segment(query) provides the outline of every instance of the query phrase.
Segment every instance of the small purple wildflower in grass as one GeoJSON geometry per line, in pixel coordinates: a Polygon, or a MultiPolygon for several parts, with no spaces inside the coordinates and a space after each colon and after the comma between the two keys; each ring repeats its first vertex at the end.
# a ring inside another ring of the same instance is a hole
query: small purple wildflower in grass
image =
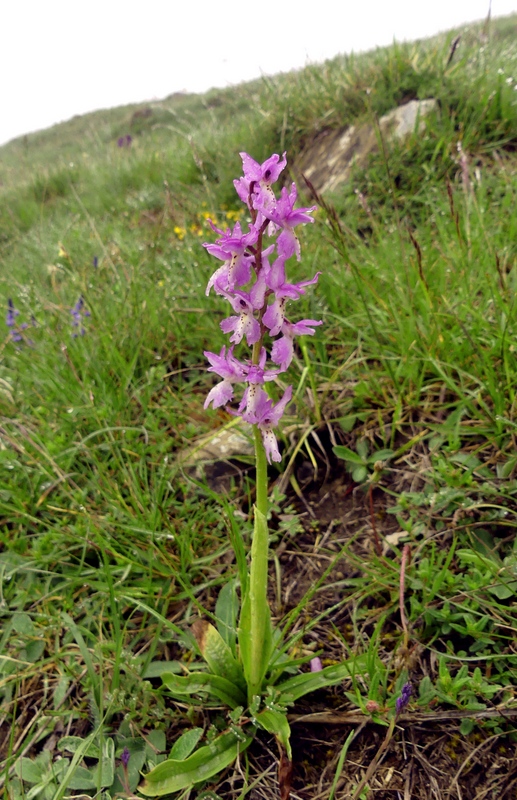
{"type": "Polygon", "coordinates": [[[396,699],[396,712],[397,716],[401,714],[406,708],[409,703],[412,693],[412,686],[410,682],[406,682],[402,687],[400,696],[396,699]]]}
{"type": "Polygon", "coordinates": [[[310,671],[313,673],[322,671],[323,668],[321,660],[319,657],[314,657],[310,662],[310,671]]]}
{"type": "Polygon", "coordinates": [[[16,308],[15,310],[14,304],[11,298],[8,298],[8,308],[6,318],[6,325],[11,328],[16,326],[16,318],[20,313],[16,308]]]}
{"type": "Polygon", "coordinates": [[[131,755],[129,750],[126,745],[123,750],[120,757],[123,768],[126,770],[130,759],[130,755],[131,755]]]}
{"type": "Polygon", "coordinates": [[[83,318],[89,317],[90,313],[84,306],[84,301],[82,296],[80,296],[77,302],[70,312],[73,318],[72,327],[79,329],[72,334],[74,339],[80,335],[82,336],[86,333],[83,323],[83,318]]]}
{"type": "Polygon", "coordinates": [[[93,261],[93,266],[95,269],[98,268],[98,257],[96,256],[94,256],[93,261]]]}
{"type": "Polygon", "coordinates": [[[215,243],[204,243],[208,252],[223,263],[213,274],[207,285],[206,294],[212,289],[227,300],[235,313],[220,323],[221,330],[230,336],[231,347],[228,351],[223,347],[219,355],[204,351],[211,365],[209,369],[224,379],[210,391],[205,402],[205,408],[212,404],[214,408],[225,406],[234,399],[234,384],[245,383],[246,387],[237,409],[225,408],[229,413],[241,415],[244,421],[257,426],[260,431],[268,463],[282,460],[273,430],[278,424],[292,396],[292,386],[288,386],[276,404],[261,386],[287,370],[294,356],[294,338],[299,335],[313,335],[322,321],[309,319],[294,323],[287,318],[287,303],[300,299],[307,287],[317,283],[320,272],[310,279],[290,284],[286,277],[286,263],[293,255],[299,261],[301,257],[299,240],[294,231],[295,226],[314,222],[310,214],[316,207],[293,208],[298,195],[294,182],[290,191],[284,188],[277,199],[272,187],[287,164],[286,155],[274,154],[260,165],[246,153],[241,153],[244,176],[233,182],[239,197],[246,205],[251,218],[248,232],[243,231],[239,222],[225,232],[211,223],[211,227],[219,236],[215,243]],[[244,341],[253,351],[252,357],[240,362],[234,354],[234,347],[244,341]],[[268,355],[264,342],[267,336],[272,340],[269,358],[279,368],[265,369],[268,355]],[[262,241],[267,236],[273,243],[262,241]]]}
{"type": "Polygon", "coordinates": [[[120,148],[126,147],[130,147],[132,142],[132,136],[128,134],[129,135],[119,137],[117,141],[117,146],[120,148]]]}
{"type": "MultiPolygon", "coordinates": [[[[15,307],[11,298],[8,298],[8,305],[6,317],[6,324],[10,329],[10,337],[12,341],[18,343],[24,341],[29,345],[33,346],[33,341],[26,338],[22,332],[26,330],[29,326],[29,323],[25,322],[20,324],[17,323],[17,318],[20,313],[15,307]]],[[[34,317],[30,318],[34,327],[36,324],[34,317]]]]}

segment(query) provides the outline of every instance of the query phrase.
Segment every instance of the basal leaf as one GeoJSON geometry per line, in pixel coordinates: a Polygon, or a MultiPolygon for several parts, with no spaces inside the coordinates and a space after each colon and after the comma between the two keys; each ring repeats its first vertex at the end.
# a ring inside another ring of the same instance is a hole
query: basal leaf
{"type": "Polygon", "coordinates": [[[352,477],[355,483],[361,483],[365,481],[368,475],[367,468],[363,466],[355,466],[352,471],[352,477]]]}
{"type": "Polygon", "coordinates": [[[361,656],[351,661],[327,667],[318,672],[301,674],[282,682],[275,687],[281,694],[277,701],[281,704],[286,703],[290,703],[311,692],[329,686],[334,685],[348,678],[352,675],[366,671],[365,666],[365,657],[361,656]]]}
{"type": "Polygon", "coordinates": [[[162,680],[173,696],[182,699],[189,695],[207,692],[211,694],[233,709],[240,705],[245,705],[246,701],[246,695],[244,691],[236,686],[228,680],[220,676],[207,673],[202,673],[196,672],[184,677],[165,672],[162,676],[162,680]]]}
{"type": "Polygon", "coordinates": [[[147,667],[142,677],[145,679],[160,677],[164,672],[171,673],[182,674],[183,670],[180,662],[175,660],[176,661],[152,661],[147,667]]]}
{"type": "Polygon", "coordinates": [[[239,609],[239,602],[237,594],[237,582],[235,579],[227,582],[220,590],[216,604],[215,613],[217,621],[217,628],[221,636],[235,657],[236,634],[238,613],[239,609]]]}
{"type": "Polygon", "coordinates": [[[150,755],[163,752],[166,750],[166,736],[164,731],[160,730],[154,730],[148,732],[145,739],[146,747],[146,752],[150,754],[150,755]]]}
{"type": "Polygon", "coordinates": [[[234,657],[230,648],[215,627],[205,620],[199,619],[191,627],[201,652],[211,671],[214,675],[223,677],[240,688],[244,691],[246,686],[242,668],[234,657]]]}
{"type": "Polygon", "coordinates": [[[333,449],[334,454],[339,458],[349,462],[361,465],[364,463],[364,459],[359,455],[355,452],[347,447],[340,445],[336,445],[333,449]]]}
{"type": "Polygon", "coordinates": [[[500,600],[505,600],[517,594],[517,581],[511,581],[508,583],[498,583],[491,586],[487,587],[490,592],[496,597],[500,600]]]}
{"type": "Polygon", "coordinates": [[[290,735],[291,731],[286,714],[269,709],[265,709],[253,718],[253,722],[268,732],[274,735],[283,747],[287,754],[289,761],[292,761],[292,752],[290,742],[290,735]]]}
{"type": "Polygon", "coordinates": [[[83,750],[83,756],[87,756],[91,758],[100,758],[100,750],[97,742],[92,740],[88,742],[87,749],[84,751],[85,739],[79,736],[70,735],[61,738],[56,747],[61,751],[65,750],[71,753],[75,753],[80,746],[83,750]]]}
{"type": "Polygon", "coordinates": [[[20,778],[29,783],[34,784],[40,783],[43,779],[47,766],[24,756],[16,765],[16,771],[20,778]]]}
{"type": "Polygon", "coordinates": [[[96,769],[96,775],[98,775],[98,779],[95,784],[107,787],[113,784],[115,773],[115,744],[113,738],[107,738],[103,744],[103,756],[96,769]]]}
{"type": "Polygon", "coordinates": [[[168,759],[160,764],[147,775],[139,790],[145,796],[156,797],[183,790],[203,781],[208,780],[230,765],[236,759],[238,754],[244,751],[252,741],[252,737],[244,735],[240,736],[235,732],[231,731],[223,734],[208,745],[201,747],[185,760],[168,759]]]}
{"type": "Polygon", "coordinates": [[[378,461],[386,461],[392,458],[395,454],[392,449],[383,449],[374,452],[368,459],[368,462],[373,464],[378,461]]]}
{"type": "Polygon", "coordinates": [[[184,760],[189,757],[197,745],[203,733],[203,729],[199,727],[194,727],[184,732],[175,742],[170,753],[170,758],[176,760],[184,760]]]}
{"type": "Polygon", "coordinates": [[[367,459],[368,455],[369,447],[368,441],[365,439],[361,439],[356,442],[356,449],[358,454],[363,460],[367,459]]]}
{"type": "Polygon", "coordinates": [[[252,655],[251,654],[251,607],[249,591],[242,600],[238,631],[239,652],[245,678],[246,682],[250,681],[252,655]]]}
{"type": "MultiPolygon", "coordinates": [[[[95,789],[97,788],[96,777],[96,770],[90,770],[81,766],[77,766],[67,782],[67,788],[71,790],[83,791],[95,789]]],[[[103,785],[110,785],[113,781],[112,779],[111,782],[103,785]]]]}

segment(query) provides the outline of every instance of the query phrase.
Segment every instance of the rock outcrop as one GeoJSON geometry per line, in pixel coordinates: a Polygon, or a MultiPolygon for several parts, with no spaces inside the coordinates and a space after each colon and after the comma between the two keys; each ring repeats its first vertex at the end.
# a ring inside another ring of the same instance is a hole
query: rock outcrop
{"type": "MultiPolygon", "coordinates": [[[[352,125],[346,128],[322,131],[302,154],[296,166],[297,170],[307,177],[317,191],[323,194],[334,191],[348,179],[353,165],[364,162],[369,154],[379,148],[378,132],[373,124],[352,125]]],[[[413,100],[392,110],[378,121],[381,135],[387,139],[401,139],[417,130],[421,130],[425,123],[423,118],[436,108],[437,103],[435,99],[413,100]]]]}

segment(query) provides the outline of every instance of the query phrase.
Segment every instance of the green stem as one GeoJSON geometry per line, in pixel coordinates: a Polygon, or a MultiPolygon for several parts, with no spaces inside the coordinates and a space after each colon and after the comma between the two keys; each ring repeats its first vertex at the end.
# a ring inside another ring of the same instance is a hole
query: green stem
{"type": "Polygon", "coordinates": [[[261,513],[267,518],[268,506],[268,490],[267,467],[267,460],[265,450],[262,439],[262,435],[257,425],[253,425],[253,430],[255,451],[256,467],[256,506],[261,513]]]}
{"type": "MultiPolygon", "coordinates": [[[[272,635],[269,605],[267,599],[268,573],[268,556],[269,538],[267,521],[268,501],[267,460],[261,433],[257,425],[253,425],[256,466],[256,501],[254,509],[254,526],[248,587],[242,603],[239,631],[239,644],[244,672],[248,688],[248,702],[252,704],[254,696],[260,695],[271,652],[272,635]]],[[[261,322],[268,305],[267,296],[258,317],[262,333],[259,340],[253,345],[252,356],[252,364],[259,365],[265,330],[261,322]]],[[[262,268],[262,237],[268,223],[264,222],[260,231],[255,251],[255,269],[258,276],[262,268]]],[[[251,211],[251,201],[249,205],[251,211]]]]}
{"type": "Polygon", "coordinates": [[[251,559],[249,583],[250,618],[250,670],[248,684],[249,701],[251,702],[254,695],[260,694],[261,686],[267,666],[271,641],[270,613],[267,598],[268,572],[268,534],[267,517],[268,505],[267,460],[260,430],[255,424],[253,429],[256,459],[256,498],[254,528],[251,552],[251,559]]]}

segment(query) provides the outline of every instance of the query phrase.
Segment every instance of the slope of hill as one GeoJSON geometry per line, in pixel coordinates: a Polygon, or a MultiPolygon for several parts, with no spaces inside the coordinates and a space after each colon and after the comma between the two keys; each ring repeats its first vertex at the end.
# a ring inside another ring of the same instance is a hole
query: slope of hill
{"type": "MultiPolygon", "coordinates": [[[[239,542],[249,545],[255,476],[245,449],[209,459],[201,447],[235,428],[235,416],[202,407],[213,383],[202,352],[220,352],[225,303],[204,291],[215,264],[201,244],[217,238],[208,220],[223,228],[247,221],[232,181],[241,175],[240,151],[261,162],[273,153],[288,152],[287,186],[314,138],[352,124],[369,123],[412,99],[436,98],[436,108],[409,137],[396,142],[379,135],[377,148],[336,192],[321,196],[299,181],[304,206],[316,202],[315,222],[301,232],[303,260],[291,268],[296,281],[321,271],[320,283],[300,299],[300,317],[324,321],[313,337],[302,337],[287,378],[270,383],[275,400],[290,382],[295,389],[280,431],[283,465],[272,465],[270,600],[275,625],[289,630],[288,656],[303,661],[318,653],[325,667],[348,659],[367,666],[333,689],[322,689],[289,708],[294,758],[292,797],[314,798],[514,798],[517,779],[515,732],[517,545],[516,360],[517,146],[517,16],[350,58],[346,57],[208,95],[175,95],[158,103],[95,112],[0,147],[0,298],[5,314],[0,360],[0,775],[6,797],[139,797],[140,774],[168,756],[171,746],[190,725],[209,738],[238,723],[205,693],[175,703],[158,680],[164,670],[186,674],[195,662],[190,626],[199,615],[212,619],[221,587],[240,575],[239,542]],[[194,450],[199,461],[194,475],[179,456],[194,450]]],[[[278,791],[275,741],[263,730],[237,765],[177,797],[274,797],[278,791]]]]}

